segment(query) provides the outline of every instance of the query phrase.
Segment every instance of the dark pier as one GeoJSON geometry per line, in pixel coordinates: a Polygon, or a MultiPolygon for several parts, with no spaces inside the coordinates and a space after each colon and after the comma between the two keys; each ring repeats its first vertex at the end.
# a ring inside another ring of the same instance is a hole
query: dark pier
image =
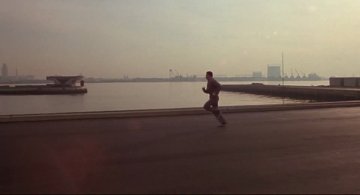
{"type": "Polygon", "coordinates": [[[270,85],[258,84],[254,83],[249,85],[223,85],[223,90],[225,91],[238,92],[249,93],[253,94],[274,96],[281,97],[286,97],[298,99],[306,99],[320,101],[337,101],[352,100],[356,100],[360,99],[360,89],[356,88],[338,88],[326,86],[295,86],[283,85],[285,86],[279,85],[270,85]]]}

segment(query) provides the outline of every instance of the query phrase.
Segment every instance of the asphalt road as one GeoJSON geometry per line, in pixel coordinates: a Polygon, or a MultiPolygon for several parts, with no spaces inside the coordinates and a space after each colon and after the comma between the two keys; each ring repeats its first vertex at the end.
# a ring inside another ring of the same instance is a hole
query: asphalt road
{"type": "Polygon", "coordinates": [[[229,125],[225,128],[217,128],[217,122],[212,115],[203,115],[167,117],[62,121],[52,122],[31,122],[0,124],[0,193],[172,193],[351,193],[360,193],[360,108],[334,108],[296,111],[226,114],[229,125]]]}

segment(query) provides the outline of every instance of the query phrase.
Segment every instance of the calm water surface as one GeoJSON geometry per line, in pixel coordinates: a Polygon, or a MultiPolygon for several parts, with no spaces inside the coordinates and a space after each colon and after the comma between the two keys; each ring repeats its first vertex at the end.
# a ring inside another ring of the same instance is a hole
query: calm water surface
{"type": "MultiPolygon", "coordinates": [[[[84,95],[39,95],[17,96],[0,96],[0,115],[17,114],[44,113],[76,112],[89,111],[105,111],[126,110],[170,108],[201,107],[207,100],[208,96],[202,92],[201,87],[205,86],[206,82],[171,82],[167,83],[101,83],[87,84],[88,93],[84,95]]],[[[246,105],[258,105],[271,104],[294,103],[304,102],[305,101],[278,98],[240,93],[226,92],[221,92],[219,106],[246,105]]],[[[307,82],[286,82],[286,84],[295,85],[327,85],[329,81],[323,81],[307,82]]],[[[222,82],[222,84],[246,84],[252,82],[222,82]]],[[[263,82],[266,84],[279,84],[279,82],[263,82]]]]}

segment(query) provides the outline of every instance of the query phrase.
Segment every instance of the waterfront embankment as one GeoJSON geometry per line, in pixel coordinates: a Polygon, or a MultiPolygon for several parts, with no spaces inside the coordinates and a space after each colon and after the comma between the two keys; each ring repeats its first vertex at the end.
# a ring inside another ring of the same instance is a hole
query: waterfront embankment
{"type": "Polygon", "coordinates": [[[326,109],[314,109],[259,112],[244,112],[224,113],[229,123],[225,128],[217,128],[217,122],[211,114],[146,117],[112,118],[0,123],[0,194],[50,194],[79,193],[83,194],[128,193],[144,194],[205,193],[237,193],[298,193],[360,193],[358,183],[360,177],[358,173],[360,157],[357,153],[360,149],[360,107],[328,108],[326,109]]]}
{"type": "Polygon", "coordinates": [[[332,101],[355,100],[360,100],[360,88],[337,88],[325,86],[301,86],[279,85],[267,85],[254,83],[249,85],[223,85],[222,87],[224,91],[239,92],[255,94],[272,96],[283,97],[288,97],[298,99],[305,99],[319,101],[332,101]]]}
{"type": "MultiPolygon", "coordinates": [[[[157,117],[182,116],[189,115],[209,115],[209,112],[207,112],[202,108],[196,107],[198,108],[188,108],[166,109],[157,109],[135,110],[113,111],[82,112],[54,113],[32,114],[0,115],[0,123],[22,122],[39,121],[48,121],[71,120],[97,119],[122,118],[135,118],[148,117],[152,118],[157,117]]],[[[360,101],[338,101],[336,102],[317,102],[309,103],[287,104],[263,105],[230,106],[225,106],[221,107],[222,113],[235,113],[258,112],[277,111],[298,110],[313,109],[330,108],[351,107],[355,107],[360,106],[360,101]]]]}

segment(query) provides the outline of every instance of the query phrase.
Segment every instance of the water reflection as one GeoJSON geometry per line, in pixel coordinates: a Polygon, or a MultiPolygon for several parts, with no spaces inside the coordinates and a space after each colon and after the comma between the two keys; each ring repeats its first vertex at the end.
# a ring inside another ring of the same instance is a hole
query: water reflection
{"type": "MultiPolygon", "coordinates": [[[[0,114],[18,114],[41,113],[68,112],[97,111],[127,110],[144,109],[169,108],[201,107],[208,98],[206,94],[202,93],[201,88],[207,83],[201,82],[165,82],[163,83],[101,83],[87,84],[88,94],[82,95],[48,95],[10,96],[0,96],[0,114]]],[[[248,105],[294,103],[304,102],[304,100],[296,100],[240,93],[226,92],[221,92],[219,106],[248,105]]],[[[302,82],[290,83],[300,85],[320,85],[326,83],[321,81],[316,83],[302,82]]],[[[243,84],[247,82],[229,82],[221,84],[243,84]]],[[[277,84],[273,82],[267,84],[277,84]]]]}

